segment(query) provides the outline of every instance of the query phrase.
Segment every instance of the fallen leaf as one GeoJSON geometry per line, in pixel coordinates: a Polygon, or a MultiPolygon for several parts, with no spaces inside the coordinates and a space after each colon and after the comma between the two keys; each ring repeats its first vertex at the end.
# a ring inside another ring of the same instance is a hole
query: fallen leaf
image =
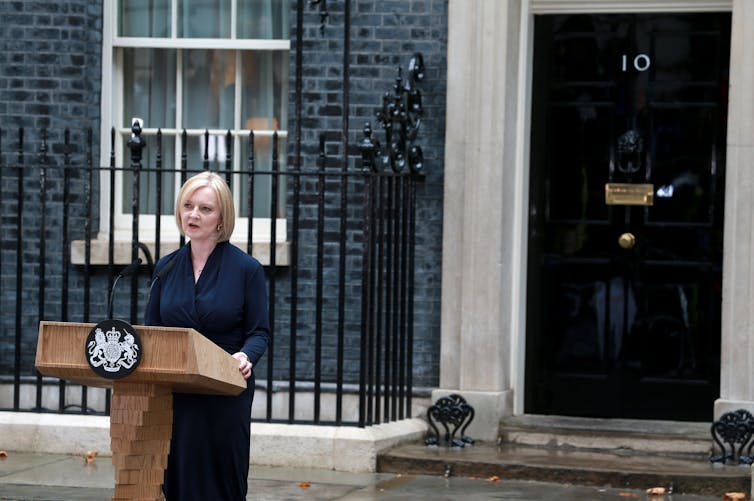
{"type": "Polygon", "coordinates": [[[8,454],[5,450],[0,450],[0,458],[4,459],[7,458],[8,454]]]}
{"type": "Polygon", "coordinates": [[[634,493],[622,492],[620,494],[619,492],[619,497],[638,497],[638,495],[634,493]]]}
{"type": "Polygon", "coordinates": [[[299,483],[299,487],[303,489],[309,488],[312,485],[308,482],[304,481],[299,483]]]}
{"type": "Polygon", "coordinates": [[[646,493],[650,495],[664,495],[666,491],[664,487],[654,487],[649,489],[648,490],[647,488],[646,493]]]}
{"type": "Polygon", "coordinates": [[[745,493],[741,492],[729,492],[724,494],[724,500],[737,501],[743,500],[747,499],[745,493]]]}
{"type": "Polygon", "coordinates": [[[487,478],[487,481],[492,482],[499,482],[500,480],[499,476],[494,475],[492,476],[487,478]]]}

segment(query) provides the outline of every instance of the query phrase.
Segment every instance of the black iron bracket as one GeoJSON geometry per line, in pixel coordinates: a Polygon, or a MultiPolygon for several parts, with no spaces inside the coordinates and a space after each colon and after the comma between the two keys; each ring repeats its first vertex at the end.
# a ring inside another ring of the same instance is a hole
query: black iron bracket
{"type": "Polygon", "coordinates": [[[713,453],[710,458],[711,462],[725,464],[729,461],[743,465],[749,465],[753,464],[752,450],[754,443],[751,439],[754,434],[754,416],[749,412],[743,409],[722,414],[719,420],[715,421],[711,427],[711,434],[714,442],[720,450],[720,454],[716,454],[713,446],[713,453]],[[747,452],[744,454],[745,447],[747,452]]]}
{"type": "Polygon", "coordinates": [[[427,446],[438,446],[440,442],[440,434],[436,423],[440,423],[444,429],[443,439],[446,445],[456,447],[463,447],[474,444],[474,440],[464,433],[474,418],[475,413],[473,407],[469,405],[463,397],[457,394],[453,394],[438,399],[436,403],[428,408],[427,415],[428,421],[434,432],[424,441],[427,446]]]}

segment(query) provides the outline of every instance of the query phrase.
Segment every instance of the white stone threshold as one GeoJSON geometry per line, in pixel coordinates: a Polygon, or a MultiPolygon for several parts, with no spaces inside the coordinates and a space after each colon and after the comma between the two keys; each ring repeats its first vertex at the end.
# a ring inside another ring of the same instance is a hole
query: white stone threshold
{"type": "MultiPolygon", "coordinates": [[[[428,426],[424,419],[413,418],[363,428],[328,426],[273,424],[253,422],[251,428],[251,465],[314,468],[351,472],[376,472],[377,453],[400,444],[419,440],[425,436],[428,426]]],[[[109,429],[109,418],[105,416],[85,416],[65,414],[42,414],[27,412],[0,412],[0,450],[22,452],[84,455],[89,451],[94,451],[103,456],[111,456],[109,429]]]]}

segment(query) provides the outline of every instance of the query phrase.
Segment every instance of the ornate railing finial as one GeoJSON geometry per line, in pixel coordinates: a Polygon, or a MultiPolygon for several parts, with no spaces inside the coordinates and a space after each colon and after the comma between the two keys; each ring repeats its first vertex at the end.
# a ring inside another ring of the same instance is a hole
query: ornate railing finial
{"type": "Polygon", "coordinates": [[[142,149],[147,146],[145,142],[141,137],[142,128],[141,126],[142,120],[135,117],[132,121],[132,135],[127,144],[131,151],[131,159],[133,164],[140,164],[142,157],[142,149]]]}
{"type": "Polygon", "coordinates": [[[363,168],[379,171],[389,167],[395,172],[402,172],[407,166],[413,174],[423,174],[423,153],[421,147],[414,144],[422,119],[423,111],[421,91],[415,86],[424,78],[425,70],[422,53],[415,53],[409,63],[408,78],[404,79],[400,66],[392,90],[383,94],[381,107],[377,109],[375,115],[385,134],[384,149],[378,140],[372,138],[373,133],[371,125],[368,121],[364,128],[365,137],[359,145],[362,155],[363,168]]]}

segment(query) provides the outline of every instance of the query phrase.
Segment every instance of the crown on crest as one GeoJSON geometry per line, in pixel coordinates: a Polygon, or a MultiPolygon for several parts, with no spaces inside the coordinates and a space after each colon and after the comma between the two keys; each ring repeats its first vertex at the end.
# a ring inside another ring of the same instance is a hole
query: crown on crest
{"type": "Polygon", "coordinates": [[[116,343],[118,342],[120,338],[120,333],[114,328],[116,327],[112,327],[111,330],[107,331],[106,334],[107,342],[110,343],[116,343]]]}

